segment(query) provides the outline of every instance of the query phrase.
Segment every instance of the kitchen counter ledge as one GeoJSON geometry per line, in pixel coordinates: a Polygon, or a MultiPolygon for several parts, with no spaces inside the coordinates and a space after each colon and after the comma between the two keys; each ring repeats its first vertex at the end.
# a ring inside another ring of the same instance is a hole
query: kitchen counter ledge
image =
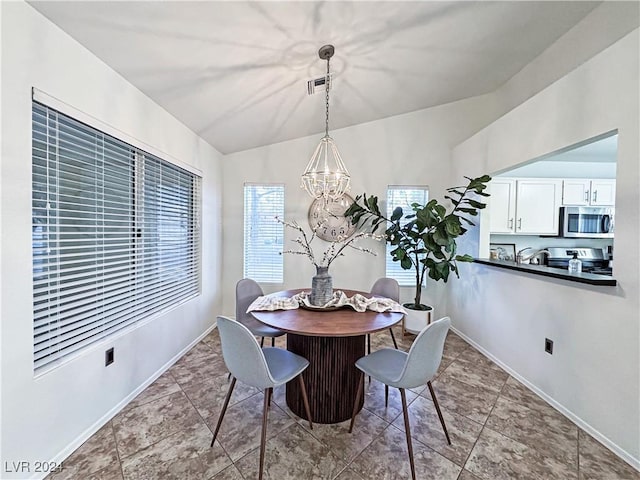
{"type": "Polygon", "coordinates": [[[569,274],[566,269],[548,267],[543,265],[517,264],[515,262],[484,259],[474,259],[474,262],[489,266],[522,272],[575,282],[599,286],[616,286],[617,282],[612,276],[600,275],[588,273],[573,274],[569,274]]]}

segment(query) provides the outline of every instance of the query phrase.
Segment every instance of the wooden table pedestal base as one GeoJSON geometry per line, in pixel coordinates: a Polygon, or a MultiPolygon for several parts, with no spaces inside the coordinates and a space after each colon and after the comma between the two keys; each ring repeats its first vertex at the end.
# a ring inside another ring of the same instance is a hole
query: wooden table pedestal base
{"type": "MultiPolygon", "coordinates": [[[[287,349],[307,359],[311,364],[302,374],[307,388],[311,414],[314,423],[329,424],[342,422],[351,418],[361,371],[355,367],[355,362],[365,354],[365,335],[340,337],[305,336],[287,333],[287,349]]],[[[298,380],[287,383],[286,390],[286,402],[290,409],[300,417],[306,419],[306,416],[298,380]]],[[[358,412],[362,407],[365,398],[361,398],[358,412]]]]}

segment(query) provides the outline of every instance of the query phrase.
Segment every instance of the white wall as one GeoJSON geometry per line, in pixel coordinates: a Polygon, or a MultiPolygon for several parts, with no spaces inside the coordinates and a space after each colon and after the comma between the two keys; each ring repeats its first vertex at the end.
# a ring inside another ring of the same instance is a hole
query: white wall
{"type": "MultiPolygon", "coordinates": [[[[448,184],[451,147],[496,118],[490,97],[485,96],[342,129],[330,132],[352,177],[351,196],[364,192],[376,195],[386,203],[386,187],[390,184],[427,184],[430,188],[430,198],[443,198],[445,188],[452,186],[448,184]]],[[[322,135],[320,134],[225,156],[223,167],[224,187],[224,312],[234,316],[235,284],[243,275],[243,182],[285,183],[285,216],[287,220],[295,220],[308,229],[307,214],[312,199],[300,188],[300,176],[322,135]]],[[[368,291],[377,278],[384,276],[384,245],[368,240],[379,253],[375,258],[357,251],[350,251],[331,265],[334,287],[350,288],[368,291]]],[[[263,285],[265,292],[309,286],[315,269],[304,256],[284,255],[284,285],[263,285]]],[[[429,283],[423,295],[423,302],[434,305],[437,315],[444,314],[443,284],[429,283]]],[[[413,297],[413,288],[402,288],[401,297],[404,302],[413,297]]],[[[293,234],[289,229],[285,237],[285,246],[292,245],[293,234]]],[[[316,239],[320,251],[329,244],[316,239]]],[[[454,180],[456,186],[465,181],[461,177],[454,180]]]]}
{"type": "MultiPolygon", "coordinates": [[[[478,265],[465,265],[462,279],[449,284],[450,309],[455,328],[512,372],[527,382],[586,429],[638,468],[640,464],[640,428],[639,229],[639,68],[639,35],[637,29],[455,148],[453,152],[453,176],[500,171],[614,129],[619,131],[618,143],[615,256],[614,267],[618,287],[594,287],[478,265]],[[544,352],[544,337],[555,340],[553,357],[544,352]]],[[[466,250],[478,253],[479,238],[488,238],[488,231],[467,238],[466,250]]]]}
{"type": "MultiPolygon", "coordinates": [[[[220,308],[220,191],[221,155],[28,5],[21,2],[1,2],[2,28],[2,149],[1,192],[2,264],[1,309],[2,468],[8,462],[62,459],[122,406],[121,402],[154,375],[211,326],[220,308]],[[203,175],[203,279],[201,296],[134,329],[102,343],[54,370],[34,378],[33,361],[31,226],[31,91],[33,86],[201,171],[203,175]],[[115,348],[115,364],[104,368],[104,350],[109,347],[115,348]]],[[[11,476],[0,472],[2,479],[11,476]]]]}

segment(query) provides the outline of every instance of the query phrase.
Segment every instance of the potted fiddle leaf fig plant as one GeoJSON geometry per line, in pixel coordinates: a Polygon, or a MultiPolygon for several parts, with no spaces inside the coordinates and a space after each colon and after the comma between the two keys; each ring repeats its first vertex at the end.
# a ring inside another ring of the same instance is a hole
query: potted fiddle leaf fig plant
{"type": "Polygon", "coordinates": [[[458,262],[470,262],[474,259],[469,255],[457,255],[456,239],[468,232],[464,225],[475,225],[469,217],[478,216],[478,210],[486,208],[486,204],[477,200],[480,197],[489,197],[485,190],[491,178],[488,174],[475,178],[464,177],[469,181],[466,186],[448,188],[445,198],[451,201],[452,207],[449,211],[434,198],[423,205],[417,203],[411,204],[411,212],[405,213],[401,207],[396,207],[389,219],[380,210],[377,196],[357,195],[354,202],[345,213],[352,223],[362,228],[370,228],[373,234],[381,227],[385,228],[384,236],[387,243],[394,247],[390,252],[393,260],[399,262],[403,269],[415,271],[415,294],[413,302],[403,304],[408,311],[410,320],[415,314],[417,323],[426,325],[427,312],[433,308],[422,303],[422,291],[426,276],[436,281],[442,281],[446,283],[452,271],[459,277],[458,262]]]}

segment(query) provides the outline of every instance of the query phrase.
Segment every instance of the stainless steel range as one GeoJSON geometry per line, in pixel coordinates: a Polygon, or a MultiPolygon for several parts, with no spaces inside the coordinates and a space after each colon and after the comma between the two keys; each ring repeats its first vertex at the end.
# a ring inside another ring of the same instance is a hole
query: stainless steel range
{"type": "Polygon", "coordinates": [[[567,269],[570,261],[573,257],[573,253],[577,253],[577,257],[582,261],[582,272],[607,275],[612,275],[612,269],[609,264],[609,258],[602,249],[595,248],[575,247],[550,247],[546,249],[549,251],[547,262],[548,267],[562,268],[567,269]]]}

